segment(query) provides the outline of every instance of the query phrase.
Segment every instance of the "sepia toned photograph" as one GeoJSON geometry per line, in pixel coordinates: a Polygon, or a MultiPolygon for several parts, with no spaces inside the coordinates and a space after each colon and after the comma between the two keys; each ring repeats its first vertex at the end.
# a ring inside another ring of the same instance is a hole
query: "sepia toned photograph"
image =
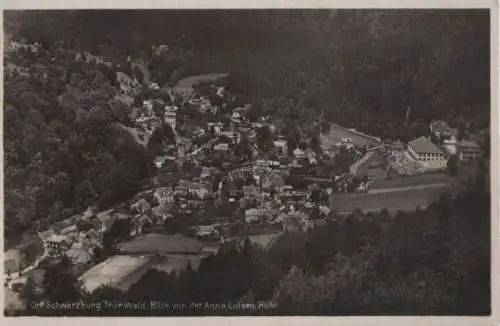
{"type": "Polygon", "coordinates": [[[492,307],[491,198],[491,16],[490,9],[296,9],[166,10],[103,9],[99,10],[3,10],[3,98],[4,316],[490,316],[492,307]]]}

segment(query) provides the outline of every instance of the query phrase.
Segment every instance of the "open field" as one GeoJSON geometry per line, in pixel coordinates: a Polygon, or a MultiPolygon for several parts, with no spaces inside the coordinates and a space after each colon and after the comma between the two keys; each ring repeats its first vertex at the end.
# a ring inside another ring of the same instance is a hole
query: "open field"
{"type": "Polygon", "coordinates": [[[375,211],[379,211],[385,208],[392,210],[413,210],[418,206],[425,206],[426,203],[439,197],[443,192],[448,190],[450,187],[445,185],[440,187],[428,187],[416,189],[386,192],[380,193],[367,193],[333,194],[330,198],[330,206],[340,214],[350,213],[358,208],[365,212],[375,211]]]}
{"type": "Polygon", "coordinates": [[[354,145],[361,146],[373,146],[380,145],[381,142],[367,135],[363,135],[362,133],[356,132],[332,123],[330,123],[330,131],[326,134],[321,134],[320,137],[321,147],[325,150],[329,148],[334,144],[340,140],[340,138],[351,138],[354,145]]]}

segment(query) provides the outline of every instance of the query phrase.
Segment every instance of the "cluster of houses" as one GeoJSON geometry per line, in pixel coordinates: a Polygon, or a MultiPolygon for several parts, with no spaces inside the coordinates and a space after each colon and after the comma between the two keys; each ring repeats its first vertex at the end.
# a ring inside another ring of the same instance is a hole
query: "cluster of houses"
{"type": "Polygon", "coordinates": [[[25,50],[35,53],[39,52],[41,48],[41,44],[37,42],[36,42],[32,44],[25,43],[24,41],[20,42],[10,41],[5,48],[6,52],[13,51],[18,51],[22,49],[25,50]]]}
{"type": "Polygon", "coordinates": [[[482,150],[477,141],[472,138],[457,140],[458,132],[456,128],[451,128],[445,121],[437,120],[430,123],[429,127],[432,137],[424,136],[409,141],[406,147],[399,143],[384,144],[367,152],[364,157],[359,160],[352,165],[350,170],[351,174],[359,176],[361,171],[367,173],[370,180],[374,180],[382,178],[387,175],[389,171],[387,168],[401,175],[413,175],[446,170],[450,156],[456,155],[459,164],[467,164],[477,159],[482,156],[482,150]],[[385,164],[383,169],[366,169],[366,164],[372,162],[374,157],[378,153],[385,153],[387,164],[385,164]]]}
{"type": "Polygon", "coordinates": [[[94,214],[91,208],[84,213],[71,218],[51,225],[50,228],[40,233],[40,236],[46,247],[50,258],[59,258],[65,255],[69,258],[77,269],[83,270],[93,263],[95,249],[103,247],[103,233],[110,229],[116,217],[112,211],[106,211],[94,214]]]}
{"type": "Polygon", "coordinates": [[[457,129],[449,127],[445,121],[439,120],[431,122],[430,127],[430,131],[438,141],[438,144],[434,143],[430,137],[421,137],[409,142],[407,151],[411,158],[430,170],[441,170],[446,168],[448,160],[451,155],[457,155],[458,162],[462,164],[466,164],[471,162],[482,156],[482,151],[480,146],[475,139],[457,139],[457,129]]]}
{"type": "Polygon", "coordinates": [[[143,104],[137,115],[134,120],[134,123],[139,132],[144,135],[148,138],[152,135],[154,130],[162,124],[162,120],[167,124],[171,126],[173,131],[177,130],[176,129],[176,116],[177,106],[169,106],[161,99],[148,99],[143,101],[143,104]],[[154,108],[156,105],[161,106],[164,110],[163,117],[160,117],[155,113],[154,108]]]}

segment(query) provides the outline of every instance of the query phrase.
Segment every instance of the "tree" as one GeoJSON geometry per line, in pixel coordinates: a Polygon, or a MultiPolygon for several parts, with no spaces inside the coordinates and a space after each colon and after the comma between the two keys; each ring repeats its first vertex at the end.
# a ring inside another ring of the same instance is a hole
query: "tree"
{"type": "Polygon", "coordinates": [[[268,126],[264,126],[259,128],[256,130],[257,135],[256,136],[256,141],[258,146],[261,151],[266,151],[271,145],[272,147],[272,142],[273,138],[272,133],[268,126]]]}
{"type": "Polygon", "coordinates": [[[457,140],[460,141],[466,138],[466,127],[464,122],[462,121],[460,121],[458,125],[457,136],[457,140]]]}
{"type": "MultiPolygon", "coordinates": [[[[112,114],[118,122],[120,122],[126,125],[130,124],[131,120],[130,115],[132,111],[132,109],[130,105],[118,99],[114,99],[109,102],[108,106],[111,111],[112,114]]],[[[142,105],[142,103],[139,104],[142,105]]]]}
{"type": "Polygon", "coordinates": [[[309,145],[310,148],[316,153],[320,153],[322,152],[321,147],[321,143],[318,135],[316,134],[314,134],[311,139],[309,145]]]}
{"type": "Polygon", "coordinates": [[[321,198],[321,189],[317,188],[311,191],[311,201],[315,203],[319,203],[321,198]]]}
{"type": "Polygon", "coordinates": [[[255,122],[260,118],[262,117],[264,112],[263,111],[262,103],[258,102],[256,102],[252,104],[250,108],[245,114],[245,115],[250,121],[255,122]]]}
{"type": "Polygon", "coordinates": [[[104,241],[109,244],[113,244],[119,241],[124,241],[130,239],[130,234],[132,230],[132,222],[128,219],[117,219],[108,231],[104,233],[104,241]]]}
{"type": "Polygon", "coordinates": [[[162,125],[154,130],[153,133],[149,139],[147,146],[149,150],[155,154],[158,154],[162,150],[164,145],[169,144],[176,144],[176,137],[174,132],[172,128],[169,124],[163,123],[162,125]]]}
{"type": "Polygon", "coordinates": [[[174,215],[173,217],[168,218],[165,222],[164,226],[167,232],[171,234],[180,233],[184,233],[186,225],[185,224],[183,220],[182,221],[183,216],[178,216],[174,215]]]}
{"type": "Polygon", "coordinates": [[[321,133],[326,134],[330,131],[330,123],[329,123],[326,121],[322,121],[320,125],[321,129],[321,133]]]}
{"type": "Polygon", "coordinates": [[[81,210],[85,209],[90,205],[95,202],[98,196],[94,189],[90,180],[85,180],[79,184],[75,189],[73,201],[73,206],[77,209],[81,210]]]}
{"type": "Polygon", "coordinates": [[[133,68],[133,74],[134,76],[141,84],[144,83],[144,74],[141,68],[137,65],[133,68]]]}
{"type": "Polygon", "coordinates": [[[454,176],[455,175],[457,174],[458,170],[458,158],[456,154],[454,154],[450,156],[447,163],[447,169],[449,174],[454,176]]]}
{"type": "Polygon", "coordinates": [[[75,275],[73,273],[72,264],[66,256],[63,257],[60,262],[47,268],[44,275],[43,282],[43,292],[42,297],[46,300],[54,302],[73,302],[79,300],[81,297],[81,286],[75,275]]]}
{"type": "Polygon", "coordinates": [[[153,102],[153,111],[156,117],[161,118],[163,118],[165,111],[164,105],[161,103],[157,101],[153,102]]]}
{"type": "Polygon", "coordinates": [[[28,311],[29,311],[32,306],[32,303],[38,300],[38,296],[36,293],[36,286],[35,281],[32,276],[28,276],[26,282],[23,287],[20,296],[21,299],[24,303],[28,311]]]}
{"type": "Polygon", "coordinates": [[[28,265],[35,261],[38,256],[42,254],[43,250],[43,244],[39,241],[33,241],[28,244],[21,249],[24,259],[27,263],[28,265]]]}

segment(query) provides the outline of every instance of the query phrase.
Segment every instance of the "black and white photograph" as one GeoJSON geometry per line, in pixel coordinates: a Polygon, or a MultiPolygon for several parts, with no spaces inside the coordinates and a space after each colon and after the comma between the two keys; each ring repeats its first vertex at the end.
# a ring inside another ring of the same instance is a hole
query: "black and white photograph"
{"type": "Polygon", "coordinates": [[[492,312],[492,189],[498,162],[490,166],[491,142],[499,127],[492,125],[492,73],[499,73],[491,64],[491,9],[310,9],[129,9],[3,10],[3,279],[3,316],[128,316],[489,316],[492,312]]]}

